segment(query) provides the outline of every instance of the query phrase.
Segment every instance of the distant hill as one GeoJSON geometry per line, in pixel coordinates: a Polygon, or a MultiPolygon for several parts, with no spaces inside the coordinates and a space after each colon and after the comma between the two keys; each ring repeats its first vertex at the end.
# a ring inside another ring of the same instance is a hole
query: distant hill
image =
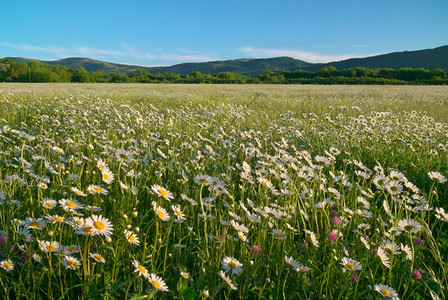
{"type": "Polygon", "coordinates": [[[210,74],[222,72],[230,72],[237,73],[249,76],[254,76],[268,72],[278,72],[286,70],[296,70],[306,68],[314,65],[314,64],[295,59],[288,57],[275,57],[277,58],[255,59],[239,59],[222,61],[218,61],[199,63],[186,63],[175,65],[168,67],[160,67],[146,68],[149,72],[153,73],[157,72],[162,73],[177,73],[186,75],[190,74],[194,71],[198,71],[204,74],[210,74]]]}
{"type": "Polygon", "coordinates": [[[315,65],[304,68],[302,69],[309,71],[317,71],[326,66],[333,66],[339,70],[360,67],[364,67],[372,69],[379,68],[391,68],[396,69],[408,67],[413,68],[423,68],[431,70],[437,68],[448,70],[448,46],[444,46],[432,49],[412,51],[396,52],[363,58],[354,58],[341,61],[315,65]]]}
{"type": "MultiPolygon", "coordinates": [[[[364,67],[372,69],[379,68],[390,68],[397,69],[406,67],[415,68],[423,68],[431,70],[435,68],[440,68],[444,70],[448,70],[448,46],[437,47],[439,48],[414,51],[397,52],[363,58],[356,58],[322,64],[310,63],[288,57],[282,57],[259,59],[241,59],[195,63],[184,63],[166,67],[146,67],[113,63],[100,61],[87,58],[68,58],[52,61],[38,61],[45,64],[68,66],[74,70],[81,66],[90,72],[97,70],[103,70],[108,73],[115,72],[128,74],[138,69],[144,69],[151,73],[177,73],[185,75],[190,74],[195,71],[205,74],[210,74],[222,72],[231,72],[251,76],[256,76],[263,73],[270,72],[278,72],[288,70],[292,71],[301,69],[308,71],[317,71],[326,66],[333,66],[340,70],[358,67],[364,67]]],[[[26,58],[8,57],[4,59],[11,59],[20,62],[28,62],[34,60],[26,58]]]]}
{"type": "MultiPolygon", "coordinates": [[[[79,67],[83,67],[89,72],[97,70],[103,70],[107,73],[115,72],[118,73],[128,74],[140,68],[147,69],[147,67],[136,66],[132,65],[118,64],[114,63],[106,62],[85,58],[72,57],[53,61],[37,60],[39,62],[45,64],[66,66],[71,68],[75,70],[79,67]]],[[[11,59],[18,62],[24,62],[37,61],[34,59],[24,58],[18,57],[7,57],[3,59],[11,59]]]]}

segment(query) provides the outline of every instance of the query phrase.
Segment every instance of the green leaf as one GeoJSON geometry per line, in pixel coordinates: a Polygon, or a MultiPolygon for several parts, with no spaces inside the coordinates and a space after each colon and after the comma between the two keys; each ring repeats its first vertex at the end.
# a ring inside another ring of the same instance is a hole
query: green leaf
{"type": "Polygon", "coordinates": [[[182,294],[183,299],[187,300],[191,300],[196,299],[197,295],[195,291],[191,290],[193,289],[186,288],[182,294]]]}

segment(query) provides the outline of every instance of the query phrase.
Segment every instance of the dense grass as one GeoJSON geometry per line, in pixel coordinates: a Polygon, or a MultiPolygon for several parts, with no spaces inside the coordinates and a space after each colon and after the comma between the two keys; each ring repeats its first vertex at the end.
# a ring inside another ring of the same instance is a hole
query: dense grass
{"type": "Polygon", "coordinates": [[[144,297],[189,299],[210,297],[214,299],[234,298],[343,299],[371,299],[394,294],[403,299],[446,298],[448,237],[446,233],[448,217],[442,209],[448,210],[447,168],[448,128],[448,87],[280,86],[132,85],[2,84],[0,90],[0,293],[11,298],[135,298],[144,297]],[[93,255],[98,253],[106,262],[100,262],[93,255]],[[227,270],[225,280],[217,273],[227,270]]]}

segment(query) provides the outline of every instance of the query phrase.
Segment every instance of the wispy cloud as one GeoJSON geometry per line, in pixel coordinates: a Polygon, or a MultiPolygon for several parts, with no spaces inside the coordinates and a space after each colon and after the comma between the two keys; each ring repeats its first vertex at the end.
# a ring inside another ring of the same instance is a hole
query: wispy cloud
{"type": "Polygon", "coordinates": [[[256,48],[249,46],[239,49],[243,52],[255,57],[271,57],[286,56],[302,60],[313,63],[325,63],[334,61],[338,61],[347,59],[352,58],[366,57],[371,55],[348,54],[340,55],[324,55],[312,52],[303,51],[295,50],[271,49],[256,48]]]}
{"type": "MultiPolygon", "coordinates": [[[[144,52],[129,46],[125,43],[122,43],[122,49],[117,50],[105,49],[101,49],[84,46],[71,49],[66,47],[44,47],[26,44],[16,44],[0,42],[0,45],[22,51],[33,52],[37,52],[49,54],[53,56],[57,59],[78,56],[82,56],[96,59],[116,61],[117,58],[123,62],[127,60],[139,60],[141,65],[149,65],[153,64],[162,65],[167,62],[171,63],[190,62],[202,62],[215,60],[219,59],[217,55],[194,54],[194,52],[190,50],[188,54],[162,53],[159,49],[158,53],[152,53],[144,52]]],[[[182,52],[187,52],[184,48],[182,52]]]]}

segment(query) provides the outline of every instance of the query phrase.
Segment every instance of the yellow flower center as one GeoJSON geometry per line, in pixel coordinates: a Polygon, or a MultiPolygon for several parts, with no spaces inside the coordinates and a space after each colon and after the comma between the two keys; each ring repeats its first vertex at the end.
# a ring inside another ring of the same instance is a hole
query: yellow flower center
{"type": "Polygon", "coordinates": [[[3,266],[8,269],[11,268],[11,264],[7,262],[5,262],[4,261],[3,266]]]}
{"type": "Polygon", "coordinates": [[[248,170],[247,166],[243,166],[243,168],[246,172],[248,170]]]}
{"type": "Polygon", "coordinates": [[[53,251],[57,248],[53,245],[50,245],[46,248],[50,251],[53,251]]]}
{"type": "Polygon", "coordinates": [[[166,215],[162,212],[164,211],[159,210],[158,209],[157,214],[162,220],[165,216],[166,215]]]}
{"type": "Polygon", "coordinates": [[[235,262],[232,261],[228,263],[229,267],[233,269],[235,269],[237,266],[235,262]]]}
{"type": "Polygon", "coordinates": [[[138,266],[139,271],[143,274],[146,274],[147,272],[147,270],[141,265],[138,266]]]}
{"type": "Polygon", "coordinates": [[[78,205],[76,203],[72,201],[68,201],[67,203],[66,201],[67,206],[71,207],[72,208],[76,207],[78,205]]]}
{"type": "Polygon", "coordinates": [[[160,283],[154,280],[152,281],[151,282],[155,288],[160,289],[161,286],[160,283]]]}
{"type": "Polygon", "coordinates": [[[77,250],[77,247],[72,246],[67,249],[71,252],[73,252],[77,250]]]}
{"type": "Polygon", "coordinates": [[[188,273],[186,273],[182,272],[181,275],[183,278],[188,279],[189,277],[188,273]]]}
{"type": "Polygon", "coordinates": [[[263,180],[260,182],[264,185],[267,185],[267,181],[263,180]]]}
{"type": "Polygon", "coordinates": [[[83,224],[82,220],[76,220],[76,224],[79,226],[83,224]]]}
{"type": "Polygon", "coordinates": [[[350,263],[347,263],[346,265],[348,269],[353,270],[355,268],[354,264],[350,263]]]}
{"type": "Polygon", "coordinates": [[[62,217],[55,216],[57,217],[54,217],[54,221],[61,222],[61,223],[65,221],[64,220],[62,217]]]}
{"type": "Polygon", "coordinates": [[[95,259],[99,260],[100,261],[104,260],[103,259],[103,257],[102,256],[97,254],[98,255],[94,255],[95,259]]]}
{"type": "Polygon", "coordinates": [[[134,235],[130,235],[128,239],[129,239],[130,242],[134,242],[135,240],[135,239],[134,235]]]}
{"type": "Polygon", "coordinates": [[[71,267],[75,266],[76,264],[76,262],[75,261],[70,259],[71,260],[67,260],[67,265],[71,267]]]}
{"type": "Polygon", "coordinates": [[[41,226],[40,225],[39,222],[35,221],[31,221],[33,222],[30,222],[30,226],[33,228],[37,228],[41,226]]]}
{"type": "Polygon", "coordinates": [[[305,272],[307,271],[303,268],[302,268],[297,269],[301,272],[305,272]]]}
{"type": "Polygon", "coordinates": [[[165,190],[161,189],[160,190],[159,188],[158,193],[165,197],[167,196],[167,192],[165,190]]]}
{"type": "Polygon", "coordinates": [[[104,223],[100,221],[96,221],[94,224],[94,225],[96,229],[101,231],[105,229],[105,227],[106,227],[104,223]]]}
{"type": "Polygon", "coordinates": [[[47,202],[46,201],[45,206],[50,207],[52,206],[52,203],[51,202],[47,202]]]}
{"type": "Polygon", "coordinates": [[[281,238],[282,236],[282,234],[280,233],[276,233],[273,235],[277,238],[281,238]]]}
{"type": "Polygon", "coordinates": [[[380,292],[384,295],[388,295],[391,293],[386,289],[381,289],[380,292]]]}
{"type": "Polygon", "coordinates": [[[109,175],[106,173],[103,174],[103,179],[106,180],[110,179],[109,178],[109,175]]]}
{"type": "Polygon", "coordinates": [[[182,213],[178,210],[176,208],[175,212],[178,217],[182,217],[182,213]]]}
{"type": "Polygon", "coordinates": [[[82,230],[86,233],[92,233],[92,231],[93,227],[87,226],[82,230]]]}

